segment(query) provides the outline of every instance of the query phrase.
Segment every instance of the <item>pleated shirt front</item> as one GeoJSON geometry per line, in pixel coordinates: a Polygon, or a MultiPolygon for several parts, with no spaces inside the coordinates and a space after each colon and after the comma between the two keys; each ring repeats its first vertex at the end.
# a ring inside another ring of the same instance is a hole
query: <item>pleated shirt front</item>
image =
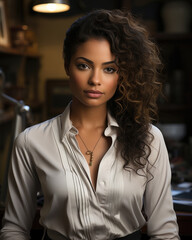
{"type": "Polygon", "coordinates": [[[150,166],[150,175],[146,170],[147,167],[138,174],[131,168],[123,169],[124,161],[121,156],[117,143],[117,133],[118,125],[108,112],[108,125],[104,133],[106,137],[111,137],[112,143],[110,147],[102,159],[99,166],[96,189],[93,188],[88,164],[80,150],[76,138],[78,131],[72,124],[70,120],[70,104],[64,112],[64,113],[52,119],[27,129],[17,137],[13,151],[11,169],[9,177],[9,190],[7,206],[4,218],[3,226],[0,237],[1,240],[28,240],[31,227],[36,210],[36,196],[38,191],[42,190],[44,197],[44,204],[40,212],[40,222],[47,230],[49,237],[55,240],[62,240],[66,239],[75,240],[110,240],[130,234],[143,227],[147,221],[148,227],[148,233],[152,239],[170,239],[174,240],[179,239],[175,213],[173,207],[170,186],[171,172],[166,147],[161,133],[156,127],[152,126],[150,131],[154,135],[154,139],[151,145],[151,154],[149,158],[150,166]],[[143,212],[143,208],[145,212],[145,218],[143,212]]]}

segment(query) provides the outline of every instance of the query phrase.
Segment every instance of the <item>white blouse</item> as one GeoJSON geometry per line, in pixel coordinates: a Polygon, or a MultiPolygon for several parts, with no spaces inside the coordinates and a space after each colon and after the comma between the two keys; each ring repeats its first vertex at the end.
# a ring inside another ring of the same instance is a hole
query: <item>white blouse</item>
{"type": "Polygon", "coordinates": [[[0,240],[28,240],[32,224],[36,210],[36,201],[37,193],[41,188],[44,195],[44,204],[40,212],[40,224],[44,226],[47,230],[49,237],[55,240],[62,240],[66,239],[75,240],[110,240],[127,235],[142,228],[146,223],[146,218],[143,214],[143,205],[147,221],[148,234],[152,239],[175,240],[180,239],[178,235],[178,227],[176,221],[176,217],[173,207],[170,185],[171,174],[169,161],[165,144],[161,133],[156,127],[152,126],[150,131],[154,135],[154,139],[151,145],[152,152],[149,158],[150,166],[150,174],[145,170],[137,174],[130,167],[126,170],[123,168],[124,162],[116,146],[117,131],[118,125],[116,121],[108,114],[108,125],[104,132],[105,136],[110,136],[112,140],[111,146],[103,158],[100,163],[97,180],[96,191],[93,189],[88,165],[78,146],[75,136],[78,132],[70,120],[70,104],[66,109],[63,114],[45,122],[38,124],[27,129],[17,137],[13,151],[11,167],[9,177],[9,188],[7,205],[3,222],[3,227],[0,234],[0,240]]]}

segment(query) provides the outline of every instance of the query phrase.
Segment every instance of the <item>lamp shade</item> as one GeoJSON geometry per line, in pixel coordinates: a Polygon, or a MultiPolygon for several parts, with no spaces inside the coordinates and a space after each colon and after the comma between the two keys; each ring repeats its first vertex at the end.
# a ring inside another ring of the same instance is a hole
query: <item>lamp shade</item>
{"type": "Polygon", "coordinates": [[[48,13],[56,13],[68,11],[70,8],[69,1],[67,0],[33,0],[32,3],[32,9],[37,12],[48,13]]]}

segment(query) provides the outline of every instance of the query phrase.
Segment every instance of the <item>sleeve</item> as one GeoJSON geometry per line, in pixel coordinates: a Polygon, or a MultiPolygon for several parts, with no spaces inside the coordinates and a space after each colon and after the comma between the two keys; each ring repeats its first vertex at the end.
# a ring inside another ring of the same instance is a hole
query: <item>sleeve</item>
{"type": "Polygon", "coordinates": [[[30,232],[36,211],[36,202],[37,192],[39,188],[39,182],[36,174],[35,167],[32,160],[31,155],[28,149],[26,141],[27,134],[26,131],[18,136],[15,142],[13,149],[11,162],[8,179],[8,190],[5,211],[4,217],[2,223],[2,228],[0,234],[0,240],[26,240],[30,239],[30,232]]]}
{"type": "Polygon", "coordinates": [[[155,129],[154,134],[154,139],[152,143],[152,150],[151,154],[150,159],[151,164],[149,169],[151,178],[148,182],[146,188],[144,199],[144,210],[147,217],[147,226],[148,234],[151,240],[159,239],[166,240],[176,240],[180,239],[178,233],[178,227],[175,212],[173,208],[173,203],[171,191],[171,170],[167,151],[163,137],[160,131],[154,127],[155,129]]]}

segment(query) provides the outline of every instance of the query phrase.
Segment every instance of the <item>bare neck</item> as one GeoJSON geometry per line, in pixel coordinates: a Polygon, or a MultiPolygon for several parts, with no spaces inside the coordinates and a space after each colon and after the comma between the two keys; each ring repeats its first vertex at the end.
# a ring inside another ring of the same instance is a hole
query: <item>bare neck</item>
{"type": "Polygon", "coordinates": [[[75,127],[79,128],[90,129],[105,127],[106,125],[107,107],[105,106],[93,107],[81,106],[81,107],[77,105],[72,103],[71,106],[71,112],[70,117],[75,127]]]}

